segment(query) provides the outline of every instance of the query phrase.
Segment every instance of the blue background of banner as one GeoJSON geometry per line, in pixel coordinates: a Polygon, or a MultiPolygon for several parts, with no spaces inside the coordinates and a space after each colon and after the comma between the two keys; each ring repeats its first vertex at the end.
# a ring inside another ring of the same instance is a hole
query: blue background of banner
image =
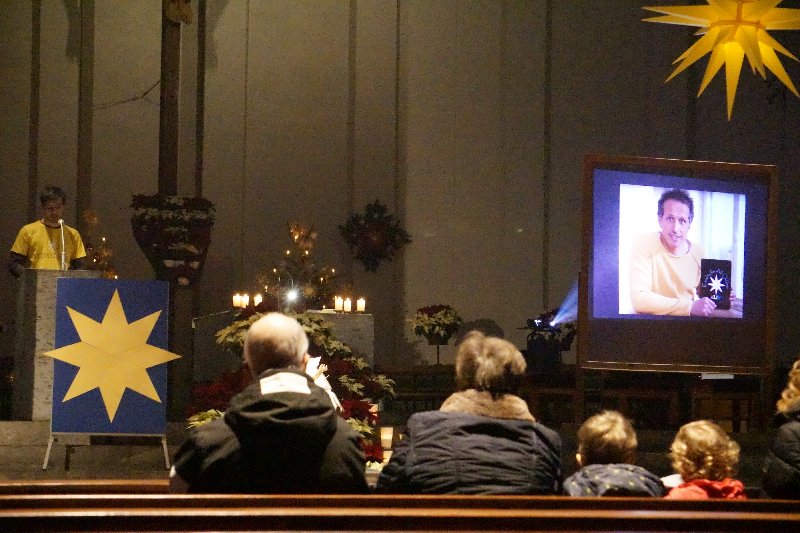
{"type": "MultiPolygon", "coordinates": [[[[113,422],[110,422],[99,389],[94,389],[66,402],[62,401],[79,369],[74,365],[54,359],[53,405],[52,410],[51,431],[56,433],[121,434],[140,434],[157,435],[164,434],[166,429],[167,377],[167,363],[152,367],[147,370],[162,403],[152,400],[130,389],[125,389],[113,422]]],[[[59,278],[57,284],[55,349],[81,342],[67,310],[67,306],[101,323],[115,291],[118,290],[127,321],[131,323],[156,312],[162,311],[146,343],[167,350],[168,344],[169,288],[167,282],[151,280],[115,280],[59,278]]]]}

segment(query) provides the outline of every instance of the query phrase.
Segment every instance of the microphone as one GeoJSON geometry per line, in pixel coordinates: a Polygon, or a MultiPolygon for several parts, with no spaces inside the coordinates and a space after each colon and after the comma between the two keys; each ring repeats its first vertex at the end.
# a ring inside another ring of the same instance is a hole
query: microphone
{"type": "Polygon", "coordinates": [[[60,228],[61,242],[61,270],[66,270],[65,253],[65,249],[64,226],[64,220],[59,218],[58,223],[60,228]]]}

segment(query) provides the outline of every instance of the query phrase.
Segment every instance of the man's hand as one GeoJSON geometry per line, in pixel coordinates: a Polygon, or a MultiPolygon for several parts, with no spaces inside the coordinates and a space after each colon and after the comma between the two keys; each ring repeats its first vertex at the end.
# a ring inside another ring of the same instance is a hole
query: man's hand
{"type": "Polygon", "coordinates": [[[712,312],[716,309],[716,304],[711,300],[707,297],[705,297],[700,299],[693,302],[690,312],[690,316],[711,316],[712,312]]]}

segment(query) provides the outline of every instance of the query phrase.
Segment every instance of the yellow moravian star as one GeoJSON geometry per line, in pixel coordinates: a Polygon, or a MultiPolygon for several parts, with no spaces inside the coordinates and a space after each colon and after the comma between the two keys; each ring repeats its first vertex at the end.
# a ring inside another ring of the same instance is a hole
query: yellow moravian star
{"type": "Polygon", "coordinates": [[[784,68],[776,51],[798,62],[795,56],[769,35],[768,30],[800,30],[800,9],[776,8],[784,0],[707,0],[708,6],[680,6],[646,7],[642,9],[665,14],[661,16],[643,19],[644,21],[698,27],[696,34],[702,37],[672,63],[680,63],[666,81],[670,80],[706,54],[711,53],[698,94],[698,98],[722,66],[726,66],[727,115],[730,121],[743,60],[746,56],[753,72],[758,72],[762,78],[766,77],[765,67],[771,71],[786,87],[799,97],[798,91],[784,68]]]}
{"type": "Polygon", "coordinates": [[[80,338],[79,342],[47,352],[44,354],[80,368],[62,401],[63,403],[98,387],[110,421],[113,422],[126,387],[160,403],[160,398],[146,369],[176,359],[181,356],[146,343],[160,315],[159,311],[131,323],[127,321],[118,290],[115,290],[101,324],[67,306],[67,311],[80,338]]]}

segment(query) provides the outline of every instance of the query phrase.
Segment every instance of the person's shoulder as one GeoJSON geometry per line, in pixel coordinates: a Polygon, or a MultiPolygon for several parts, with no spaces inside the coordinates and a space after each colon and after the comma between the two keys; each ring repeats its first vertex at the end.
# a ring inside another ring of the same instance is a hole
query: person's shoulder
{"type": "Polygon", "coordinates": [[[26,224],[20,229],[20,233],[24,233],[29,234],[39,231],[45,230],[45,226],[40,219],[32,222],[26,224]]]}
{"type": "Polygon", "coordinates": [[[633,241],[633,249],[642,252],[648,252],[659,249],[661,247],[660,236],[660,232],[648,232],[646,233],[641,233],[634,236],[633,241]]]}

